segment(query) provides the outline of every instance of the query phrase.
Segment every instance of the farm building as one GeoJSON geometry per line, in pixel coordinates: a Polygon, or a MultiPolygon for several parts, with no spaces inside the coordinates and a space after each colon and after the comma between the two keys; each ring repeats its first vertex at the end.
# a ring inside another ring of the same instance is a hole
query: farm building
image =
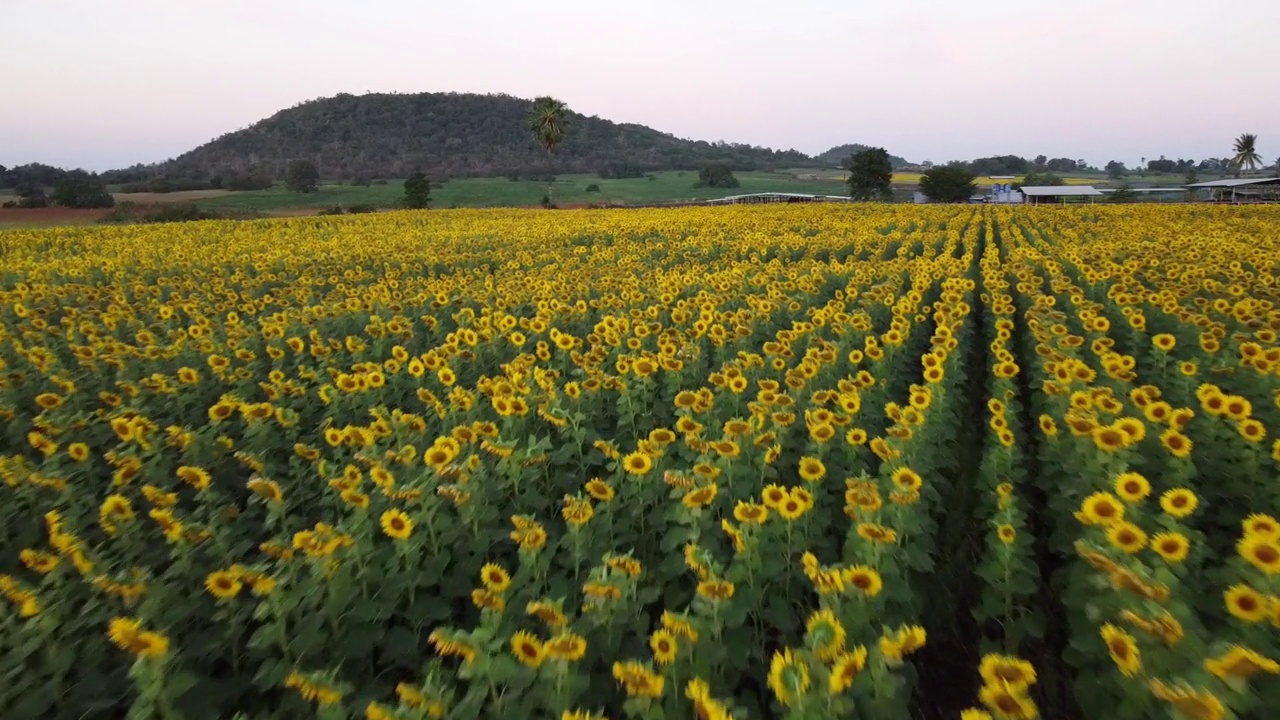
{"type": "Polygon", "coordinates": [[[732,196],[702,201],[696,204],[711,205],[742,204],[817,202],[852,202],[851,198],[847,196],[817,195],[793,193],[758,193],[732,196]]]}
{"type": "Polygon", "coordinates": [[[1092,203],[1097,198],[1103,196],[1102,192],[1090,185],[1064,186],[1023,186],[1018,190],[1028,204],[1065,203],[1070,201],[1087,202],[1092,203]]]}
{"type": "Polygon", "coordinates": [[[1236,203],[1280,202],[1280,178],[1230,178],[1188,185],[1187,188],[1194,191],[1207,191],[1208,199],[1212,202],[1236,203]]]}

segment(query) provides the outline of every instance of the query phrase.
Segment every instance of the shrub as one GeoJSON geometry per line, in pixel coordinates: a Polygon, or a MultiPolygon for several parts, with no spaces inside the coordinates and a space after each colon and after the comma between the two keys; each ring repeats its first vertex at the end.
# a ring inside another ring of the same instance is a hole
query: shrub
{"type": "Polygon", "coordinates": [[[738,188],[740,183],[727,166],[719,163],[714,163],[706,166],[699,173],[699,180],[694,184],[695,188],[738,188]]]}
{"type": "Polygon", "coordinates": [[[68,177],[55,184],[51,198],[52,204],[62,207],[83,209],[88,208],[109,208],[115,206],[115,201],[102,182],[94,178],[86,177],[68,177]]]}
{"type": "Polygon", "coordinates": [[[598,184],[591,183],[587,186],[585,190],[587,192],[600,192],[600,188],[598,184]]]}

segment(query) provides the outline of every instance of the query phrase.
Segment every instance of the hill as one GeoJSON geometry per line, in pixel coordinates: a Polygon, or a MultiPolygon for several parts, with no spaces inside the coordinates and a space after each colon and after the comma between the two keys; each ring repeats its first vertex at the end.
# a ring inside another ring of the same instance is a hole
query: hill
{"type": "MultiPolygon", "coordinates": [[[[845,161],[853,154],[870,148],[870,146],[855,143],[836,146],[814,158],[814,161],[823,167],[845,167],[845,161]]],[[[909,162],[902,157],[890,154],[890,165],[895,169],[910,166],[909,162]]]]}
{"type": "Polygon", "coordinates": [[[697,169],[709,162],[722,162],[741,170],[813,165],[813,160],[799,151],[780,151],[738,144],[686,140],[643,126],[571,114],[566,142],[550,156],[534,142],[526,125],[531,101],[508,96],[447,93],[344,95],[304,102],[236,132],[229,133],[163,164],[145,169],[147,175],[199,178],[228,173],[243,174],[263,164],[278,178],[289,160],[307,159],[316,163],[324,177],[403,177],[417,169],[437,177],[532,176],[554,173],[597,172],[609,164],[633,166],[631,170],[697,169]]]}

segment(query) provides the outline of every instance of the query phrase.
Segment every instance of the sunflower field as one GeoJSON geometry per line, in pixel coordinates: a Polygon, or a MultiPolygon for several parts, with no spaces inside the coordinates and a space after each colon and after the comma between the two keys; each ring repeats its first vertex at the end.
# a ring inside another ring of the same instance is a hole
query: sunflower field
{"type": "Polygon", "coordinates": [[[686,718],[1255,718],[1280,702],[1280,208],[1180,207],[1033,208],[812,205],[621,211],[464,211],[0,232],[0,717],[165,719],[686,718]]]}

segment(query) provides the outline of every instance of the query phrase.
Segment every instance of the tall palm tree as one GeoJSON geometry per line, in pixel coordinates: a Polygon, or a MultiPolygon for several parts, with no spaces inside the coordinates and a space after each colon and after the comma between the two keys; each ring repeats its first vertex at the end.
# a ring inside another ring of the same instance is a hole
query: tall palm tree
{"type": "Polygon", "coordinates": [[[1234,147],[1235,155],[1232,159],[1231,163],[1235,169],[1235,175],[1239,176],[1241,169],[1247,166],[1248,170],[1253,170],[1263,161],[1256,149],[1257,135],[1250,133],[1245,133],[1235,140],[1234,147]]]}
{"type": "MultiPolygon", "coordinates": [[[[529,125],[535,139],[549,154],[564,141],[566,129],[566,119],[569,109],[564,102],[549,96],[543,96],[535,99],[529,115],[529,125]]],[[[549,204],[552,184],[548,183],[546,195],[549,204]]]]}

